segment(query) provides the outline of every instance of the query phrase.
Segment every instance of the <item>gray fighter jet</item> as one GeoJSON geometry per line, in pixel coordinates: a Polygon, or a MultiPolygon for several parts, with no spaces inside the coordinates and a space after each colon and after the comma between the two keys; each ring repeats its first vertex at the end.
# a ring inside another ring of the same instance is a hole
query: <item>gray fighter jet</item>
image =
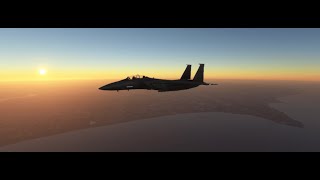
{"type": "Polygon", "coordinates": [[[125,79],[115,82],[106,85],[99,88],[101,90],[118,90],[116,91],[122,90],[141,89],[154,90],[158,90],[158,92],[175,91],[188,89],[196,87],[200,85],[218,85],[216,84],[210,84],[206,83],[203,81],[204,77],[204,64],[200,64],[200,66],[198,70],[193,79],[192,81],[191,78],[191,65],[187,65],[186,69],[185,70],[180,79],[176,80],[166,80],[162,79],[150,78],[146,76],[141,76],[137,75],[132,77],[128,77],[125,79]]]}

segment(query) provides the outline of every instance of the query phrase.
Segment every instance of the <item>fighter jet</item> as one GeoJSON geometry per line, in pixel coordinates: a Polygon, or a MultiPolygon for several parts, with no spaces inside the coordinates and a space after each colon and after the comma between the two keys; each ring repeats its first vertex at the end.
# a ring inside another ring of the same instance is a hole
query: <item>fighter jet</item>
{"type": "Polygon", "coordinates": [[[193,79],[191,81],[191,65],[187,65],[186,69],[185,70],[180,79],[176,80],[169,80],[152,78],[145,76],[136,75],[132,77],[128,77],[125,79],[115,82],[106,85],[99,88],[101,90],[108,90],[112,91],[117,90],[117,91],[122,90],[143,89],[150,90],[156,90],[159,92],[175,91],[188,89],[198,87],[196,86],[205,85],[218,85],[216,84],[210,84],[206,83],[203,81],[204,77],[204,64],[200,64],[200,65],[193,79]]]}

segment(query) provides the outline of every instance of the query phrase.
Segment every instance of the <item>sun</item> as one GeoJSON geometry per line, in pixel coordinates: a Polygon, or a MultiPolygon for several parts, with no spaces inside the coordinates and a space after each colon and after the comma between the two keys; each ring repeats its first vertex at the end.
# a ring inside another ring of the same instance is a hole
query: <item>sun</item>
{"type": "Polygon", "coordinates": [[[47,73],[46,69],[39,69],[39,74],[41,75],[45,75],[47,73]]]}

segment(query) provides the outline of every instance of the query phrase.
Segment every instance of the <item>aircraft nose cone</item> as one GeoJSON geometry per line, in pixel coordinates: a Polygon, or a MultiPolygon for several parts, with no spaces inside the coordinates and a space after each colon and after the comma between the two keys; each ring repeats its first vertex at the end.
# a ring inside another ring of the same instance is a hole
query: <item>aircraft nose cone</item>
{"type": "Polygon", "coordinates": [[[103,86],[98,89],[103,90],[111,90],[109,91],[115,90],[119,90],[123,89],[123,84],[122,84],[118,82],[114,82],[116,83],[111,83],[103,86]]]}
{"type": "Polygon", "coordinates": [[[108,87],[107,86],[103,86],[98,89],[100,90],[108,90],[108,87]]]}
{"type": "Polygon", "coordinates": [[[114,90],[115,88],[113,84],[108,84],[106,85],[105,85],[99,88],[99,90],[114,90]]]}

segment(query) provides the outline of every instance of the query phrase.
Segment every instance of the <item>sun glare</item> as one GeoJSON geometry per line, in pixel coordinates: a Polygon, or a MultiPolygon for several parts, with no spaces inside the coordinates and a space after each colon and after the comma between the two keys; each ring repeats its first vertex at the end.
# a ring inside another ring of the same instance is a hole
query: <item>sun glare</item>
{"type": "Polygon", "coordinates": [[[47,71],[44,69],[40,69],[39,72],[40,75],[45,75],[47,71]]]}

